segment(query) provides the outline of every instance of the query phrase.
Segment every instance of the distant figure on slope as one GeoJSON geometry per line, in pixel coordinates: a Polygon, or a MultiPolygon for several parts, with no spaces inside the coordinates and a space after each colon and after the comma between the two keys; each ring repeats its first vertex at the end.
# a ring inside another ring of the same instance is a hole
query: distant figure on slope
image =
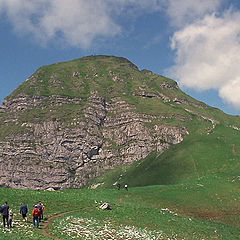
{"type": "Polygon", "coordinates": [[[127,192],[128,190],[128,185],[126,183],[124,187],[127,192]]]}
{"type": "Polygon", "coordinates": [[[39,218],[41,214],[40,210],[38,209],[37,205],[35,205],[33,210],[32,213],[33,218],[33,222],[34,228],[36,225],[38,229],[39,226],[39,218]]]}
{"type": "Polygon", "coordinates": [[[13,213],[12,208],[9,212],[9,222],[8,222],[10,229],[12,227],[13,213]]]}
{"type": "Polygon", "coordinates": [[[20,212],[22,215],[23,221],[27,221],[27,214],[28,210],[27,205],[23,204],[25,203],[23,201],[22,204],[20,208],[20,212]]]}
{"type": "Polygon", "coordinates": [[[7,202],[5,202],[3,206],[1,208],[1,212],[3,216],[3,225],[5,228],[7,222],[7,226],[9,229],[9,220],[8,222],[9,218],[8,220],[9,214],[9,205],[8,207],[7,202]]]}
{"type": "Polygon", "coordinates": [[[119,191],[121,186],[119,182],[117,185],[117,188],[119,191]]]}

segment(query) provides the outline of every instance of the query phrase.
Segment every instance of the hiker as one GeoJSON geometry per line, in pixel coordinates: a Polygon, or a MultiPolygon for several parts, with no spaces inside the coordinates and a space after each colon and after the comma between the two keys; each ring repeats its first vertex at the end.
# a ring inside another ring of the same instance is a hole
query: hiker
{"type": "Polygon", "coordinates": [[[13,212],[12,209],[9,211],[9,219],[8,224],[9,222],[9,227],[12,228],[13,212]]]}
{"type": "Polygon", "coordinates": [[[41,214],[40,210],[39,210],[37,205],[35,205],[33,210],[32,213],[33,218],[33,222],[34,228],[37,224],[37,229],[39,226],[39,217],[41,214]]]}
{"type": "Polygon", "coordinates": [[[43,211],[45,208],[40,200],[37,205],[38,209],[39,209],[41,214],[40,213],[39,220],[40,222],[42,218],[43,220],[43,211]]]}
{"type": "Polygon", "coordinates": [[[23,201],[22,204],[20,208],[20,212],[22,215],[23,221],[25,221],[26,223],[27,219],[27,214],[28,210],[27,205],[23,204],[25,203],[23,201]]]}
{"type": "Polygon", "coordinates": [[[120,186],[121,186],[119,182],[117,185],[117,189],[120,190],[120,186]]]}
{"type": "Polygon", "coordinates": [[[45,207],[41,201],[39,201],[38,204],[40,204],[42,208],[43,209],[39,211],[41,211],[41,219],[43,219],[43,212],[45,209],[45,207]]]}
{"type": "Polygon", "coordinates": [[[127,192],[128,190],[128,185],[126,183],[124,187],[127,192]]]}
{"type": "Polygon", "coordinates": [[[8,219],[9,213],[9,206],[7,204],[7,200],[1,208],[1,210],[3,217],[3,225],[5,228],[7,222],[7,226],[9,229],[9,223],[8,219]]]}

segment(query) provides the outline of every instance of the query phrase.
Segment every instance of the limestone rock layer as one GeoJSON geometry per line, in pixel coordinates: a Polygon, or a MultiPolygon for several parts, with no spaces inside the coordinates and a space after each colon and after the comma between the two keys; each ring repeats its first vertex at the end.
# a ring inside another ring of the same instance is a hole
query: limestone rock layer
{"type": "Polygon", "coordinates": [[[184,110],[185,107],[202,109],[208,106],[191,99],[180,90],[175,82],[146,70],[140,72],[137,67],[126,59],[106,56],[92,56],[64,63],[53,64],[39,69],[8,96],[3,102],[0,108],[0,187],[40,189],[52,188],[56,189],[71,188],[79,188],[85,185],[92,179],[100,175],[107,170],[123,164],[128,164],[146,157],[149,153],[156,151],[160,154],[174,144],[180,143],[188,133],[188,129],[186,123],[192,120],[193,113],[184,110]]]}

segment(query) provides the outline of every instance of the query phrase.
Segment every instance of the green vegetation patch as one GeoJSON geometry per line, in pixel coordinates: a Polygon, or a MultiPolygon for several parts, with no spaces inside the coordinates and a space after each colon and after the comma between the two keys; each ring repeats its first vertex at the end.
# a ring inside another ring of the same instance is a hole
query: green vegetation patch
{"type": "Polygon", "coordinates": [[[183,184],[167,186],[129,187],[128,191],[122,189],[97,189],[93,190],[87,189],[56,191],[55,192],[26,190],[0,189],[1,202],[7,200],[14,213],[13,228],[8,231],[0,226],[1,235],[6,239],[48,239],[42,236],[41,232],[42,222],[39,229],[33,229],[30,215],[33,204],[41,200],[45,206],[44,218],[46,219],[57,213],[66,212],[66,214],[54,219],[48,227],[47,232],[52,235],[63,239],[67,239],[77,237],[85,239],[104,239],[103,232],[115,239],[123,239],[122,236],[126,236],[126,239],[212,239],[212,238],[235,240],[239,236],[240,232],[239,228],[240,224],[239,211],[239,193],[238,182],[232,182],[232,179],[227,180],[222,174],[209,177],[183,184]],[[22,222],[19,212],[19,208],[22,200],[29,206],[28,223],[22,222]],[[106,201],[110,204],[111,210],[103,210],[98,207],[106,201]],[[75,211],[70,213],[67,211],[75,211]]]}

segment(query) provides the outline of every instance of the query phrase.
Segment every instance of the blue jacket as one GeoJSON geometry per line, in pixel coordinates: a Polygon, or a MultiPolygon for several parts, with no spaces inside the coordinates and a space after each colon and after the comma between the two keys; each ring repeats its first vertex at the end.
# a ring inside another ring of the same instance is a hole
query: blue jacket
{"type": "Polygon", "coordinates": [[[22,204],[20,208],[20,213],[25,214],[27,214],[28,210],[27,206],[24,204],[22,204]]]}

